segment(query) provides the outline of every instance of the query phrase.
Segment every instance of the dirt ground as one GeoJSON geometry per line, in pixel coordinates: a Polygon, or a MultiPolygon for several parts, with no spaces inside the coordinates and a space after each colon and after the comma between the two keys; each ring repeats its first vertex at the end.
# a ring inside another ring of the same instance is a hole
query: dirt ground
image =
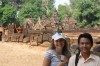
{"type": "Polygon", "coordinates": [[[37,46],[30,46],[25,44],[12,42],[0,42],[0,66],[42,66],[43,58],[45,52],[48,48],[49,47],[37,46]]]}

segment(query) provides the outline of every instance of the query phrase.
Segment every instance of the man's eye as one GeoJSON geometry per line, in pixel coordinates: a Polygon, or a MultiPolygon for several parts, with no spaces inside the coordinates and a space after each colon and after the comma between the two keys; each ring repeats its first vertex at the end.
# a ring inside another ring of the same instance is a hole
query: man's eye
{"type": "Polygon", "coordinates": [[[85,45],[83,44],[87,45],[90,45],[90,43],[80,43],[80,45],[85,45]]]}

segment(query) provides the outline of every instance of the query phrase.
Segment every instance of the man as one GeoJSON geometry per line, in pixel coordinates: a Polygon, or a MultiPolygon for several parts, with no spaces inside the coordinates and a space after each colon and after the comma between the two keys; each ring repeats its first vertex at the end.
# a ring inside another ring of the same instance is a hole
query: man
{"type": "Polygon", "coordinates": [[[93,39],[91,35],[92,34],[86,33],[82,33],[84,34],[80,34],[78,38],[78,45],[80,52],[76,55],[75,55],[70,58],[68,66],[100,66],[100,57],[95,55],[90,52],[92,51],[90,51],[93,45],[93,39]]]}

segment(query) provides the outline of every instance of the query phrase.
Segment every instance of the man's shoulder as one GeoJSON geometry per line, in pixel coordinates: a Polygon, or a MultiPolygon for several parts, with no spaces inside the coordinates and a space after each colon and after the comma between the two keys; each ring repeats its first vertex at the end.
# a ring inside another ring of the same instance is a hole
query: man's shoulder
{"type": "Polygon", "coordinates": [[[92,53],[90,55],[91,58],[98,62],[99,61],[100,63],[100,57],[92,53]]]}
{"type": "Polygon", "coordinates": [[[100,61],[100,57],[98,55],[92,54],[92,55],[95,59],[99,59],[100,61]]]}
{"type": "Polygon", "coordinates": [[[77,55],[72,55],[70,58],[70,59],[75,60],[76,56],[77,55]]]}

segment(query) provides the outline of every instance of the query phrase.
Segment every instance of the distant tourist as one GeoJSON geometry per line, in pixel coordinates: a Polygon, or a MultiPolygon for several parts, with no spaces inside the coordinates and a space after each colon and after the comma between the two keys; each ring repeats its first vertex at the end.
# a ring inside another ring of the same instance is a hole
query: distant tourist
{"type": "Polygon", "coordinates": [[[68,63],[69,59],[71,55],[72,54],[68,51],[67,47],[67,43],[65,39],[65,38],[62,33],[55,33],[52,37],[52,43],[50,48],[47,52],[46,50],[45,56],[43,61],[43,65],[41,66],[69,66],[67,65],[68,63]]]}
{"type": "Polygon", "coordinates": [[[86,33],[82,33],[84,34],[80,34],[78,38],[78,41],[79,53],[75,55],[70,58],[68,66],[100,66],[100,57],[95,55],[92,53],[90,52],[92,51],[90,51],[93,45],[93,39],[91,35],[92,34],[86,33]]]}

